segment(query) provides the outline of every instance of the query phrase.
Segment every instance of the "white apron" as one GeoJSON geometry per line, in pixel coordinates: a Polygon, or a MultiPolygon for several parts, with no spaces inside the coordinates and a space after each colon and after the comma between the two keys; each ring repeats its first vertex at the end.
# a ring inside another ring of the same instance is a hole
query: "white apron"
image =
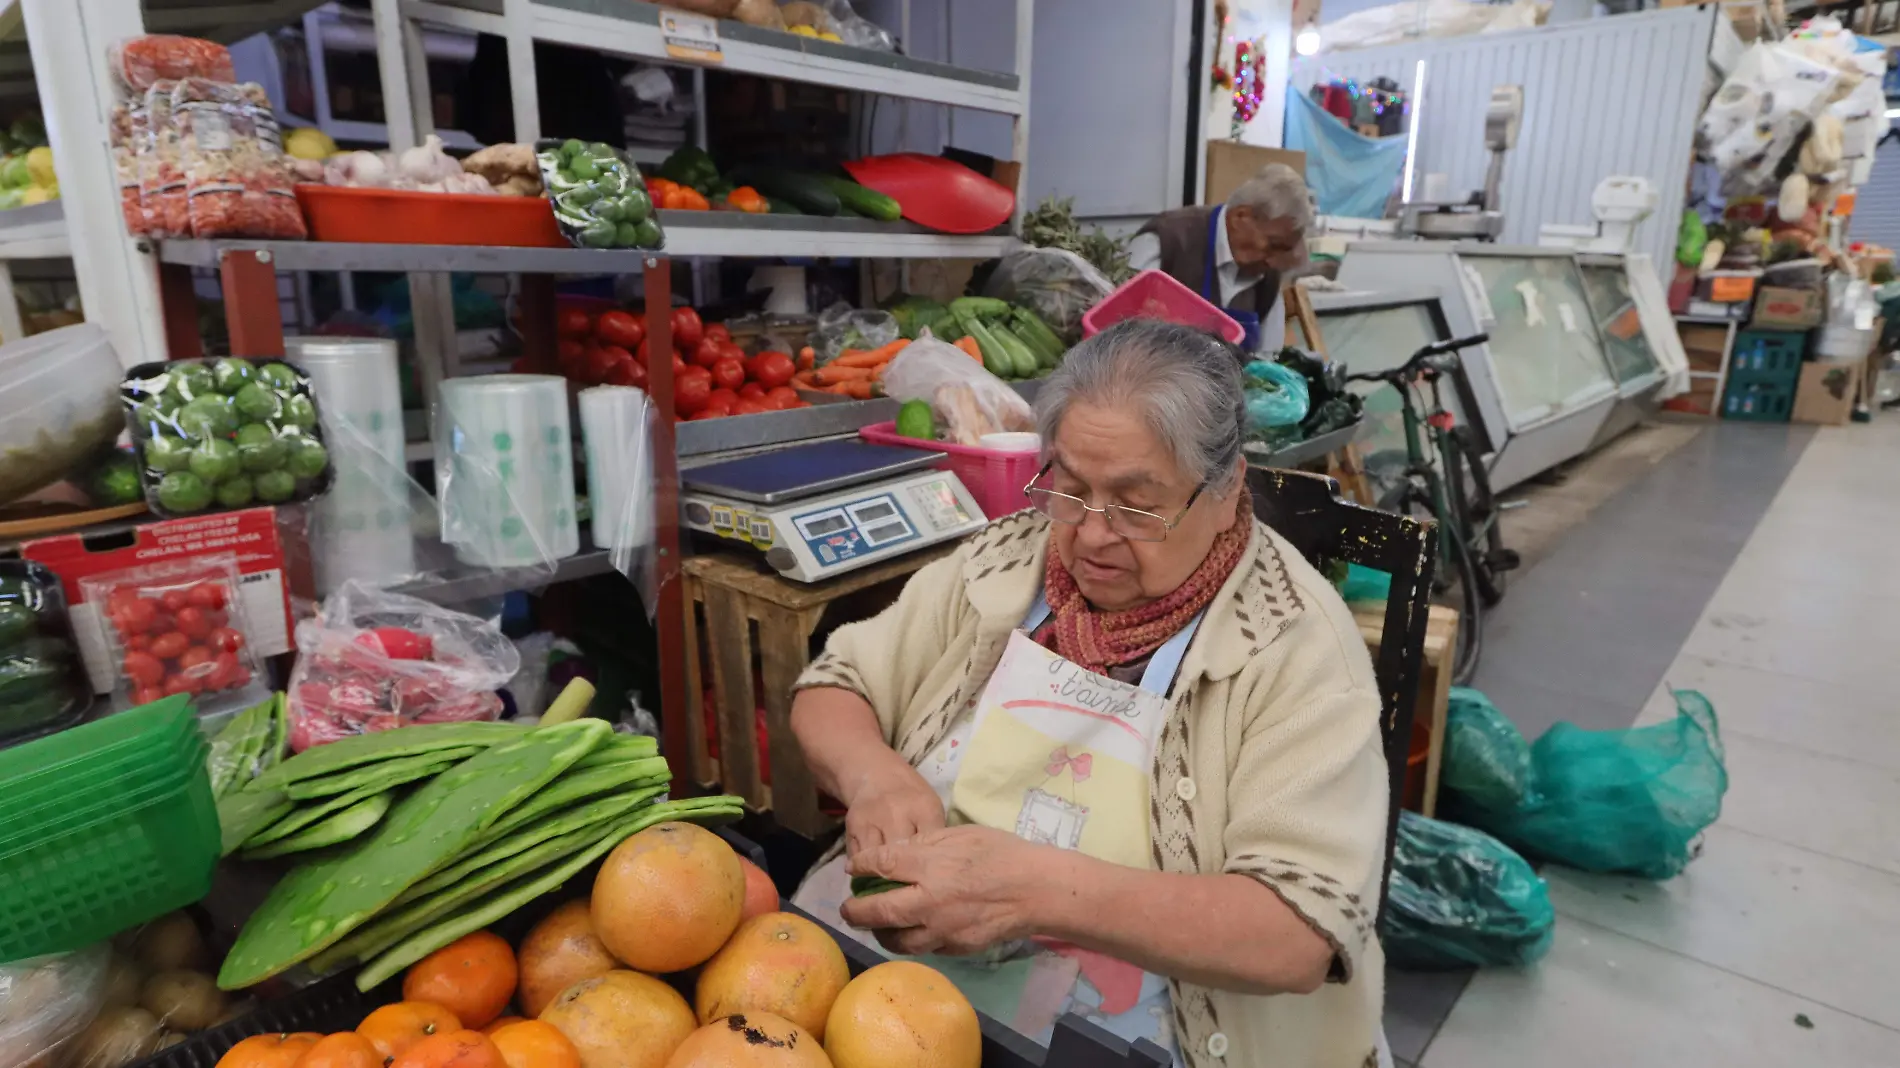
{"type": "MultiPolygon", "coordinates": [[[[1152,655],[1138,687],[1089,671],[1046,649],[1029,637],[1051,613],[1040,593],[978,698],[917,769],[945,802],[948,825],[972,823],[1013,832],[1024,838],[1135,868],[1153,868],[1149,829],[1150,774],[1155,745],[1167,714],[1166,696],[1200,620],[1199,614],[1152,655]]],[[[926,957],[957,984],[979,1009],[1039,1041],[1048,1043],[1057,1017],[1075,1011],[1126,1039],[1147,1038],[1175,1052],[1172,1014],[1166,979],[1104,955],[1044,938],[994,948],[988,958],[926,957]]],[[[794,897],[795,903],[875,947],[871,934],[845,928],[837,908],[850,894],[843,855],[813,872],[794,897]]]]}

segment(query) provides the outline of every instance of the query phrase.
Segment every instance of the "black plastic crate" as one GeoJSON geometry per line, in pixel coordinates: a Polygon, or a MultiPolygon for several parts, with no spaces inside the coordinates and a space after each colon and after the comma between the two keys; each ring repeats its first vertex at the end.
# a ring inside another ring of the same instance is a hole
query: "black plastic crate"
{"type": "MultiPolygon", "coordinates": [[[[265,1003],[247,1015],[223,1025],[193,1034],[185,1041],[140,1062],[134,1068],[213,1068],[225,1053],[243,1039],[257,1035],[305,1031],[326,1033],[352,1029],[377,1007],[400,999],[400,975],[366,993],[356,990],[354,968],[265,1003]]],[[[983,1068],[1167,1068],[1171,1061],[1165,1050],[1146,1040],[1131,1044],[1073,1013],[1058,1021],[1048,1050],[999,1021],[979,1013],[983,1039],[983,1068]]],[[[492,926],[513,945],[557,906],[578,895],[580,888],[592,886],[597,864],[584,871],[562,889],[546,895],[492,926]]],[[[853,977],[886,959],[848,935],[839,932],[780,898],[780,909],[808,918],[830,932],[842,950],[853,977]]],[[[725,828],[717,831],[743,856],[765,869],[765,855],[757,844],[725,828]]],[[[694,1000],[690,985],[681,989],[689,1004],[694,1000]]],[[[662,977],[680,987],[681,976],[662,977]]]]}

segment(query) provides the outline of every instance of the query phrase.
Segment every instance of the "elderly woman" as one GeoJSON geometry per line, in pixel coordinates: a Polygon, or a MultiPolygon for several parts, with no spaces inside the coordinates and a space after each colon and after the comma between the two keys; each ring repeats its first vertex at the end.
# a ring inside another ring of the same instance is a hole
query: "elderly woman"
{"type": "Polygon", "coordinates": [[[1062,1011],[1079,1011],[1126,1038],[1151,1037],[1190,1066],[1359,1068],[1373,1062],[1382,1002],[1383,958],[1374,932],[1388,796],[1371,664],[1353,619],[1328,582],[1253,514],[1241,456],[1242,380],[1232,351],[1210,336],[1160,322],[1123,323],[1074,348],[1037,401],[1046,461],[1027,491],[1034,508],[1001,519],[913,577],[891,609],[838,630],[798,682],[791,723],[821,786],[848,805],[843,854],[820,864],[798,894],[801,905],[837,908],[846,875],[874,875],[912,885],[845,901],[835,914],[900,954],[928,954],[982,1009],[1043,1040],[1062,1011]]]}

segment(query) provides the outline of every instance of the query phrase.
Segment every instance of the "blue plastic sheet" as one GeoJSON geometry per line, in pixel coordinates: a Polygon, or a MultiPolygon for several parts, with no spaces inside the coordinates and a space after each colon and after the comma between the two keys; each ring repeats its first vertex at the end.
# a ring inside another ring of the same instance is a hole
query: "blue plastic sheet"
{"type": "Polygon", "coordinates": [[[1405,161],[1406,137],[1368,138],[1353,131],[1302,93],[1289,92],[1284,133],[1285,147],[1306,153],[1306,180],[1321,213],[1358,218],[1383,219],[1387,202],[1394,190],[1405,161]]]}

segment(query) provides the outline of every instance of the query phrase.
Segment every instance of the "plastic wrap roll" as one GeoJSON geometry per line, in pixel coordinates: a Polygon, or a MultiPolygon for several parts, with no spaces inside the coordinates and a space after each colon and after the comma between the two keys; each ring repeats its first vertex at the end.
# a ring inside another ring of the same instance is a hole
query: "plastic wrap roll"
{"type": "Polygon", "coordinates": [[[434,439],[438,496],[443,541],[453,546],[460,562],[488,567],[521,567],[548,564],[576,553],[579,548],[566,380],[556,376],[503,374],[444,380],[439,389],[434,439]]]}
{"type": "Polygon", "coordinates": [[[586,452],[589,497],[592,511],[592,532],[595,545],[608,550],[614,567],[635,584],[652,618],[656,580],[654,564],[655,518],[652,432],[656,411],[646,393],[634,387],[600,386],[579,393],[579,409],[586,452]]]}
{"type": "Polygon", "coordinates": [[[376,586],[416,574],[417,568],[411,521],[411,493],[404,462],[404,437],[396,342],[386,339],[330,337],[286,337],[287,358],[305,370],[313,384],[336,475],[331,490],[312,504],[312,556],[318,592],[325,596],[354,576],[376,586]]]}

